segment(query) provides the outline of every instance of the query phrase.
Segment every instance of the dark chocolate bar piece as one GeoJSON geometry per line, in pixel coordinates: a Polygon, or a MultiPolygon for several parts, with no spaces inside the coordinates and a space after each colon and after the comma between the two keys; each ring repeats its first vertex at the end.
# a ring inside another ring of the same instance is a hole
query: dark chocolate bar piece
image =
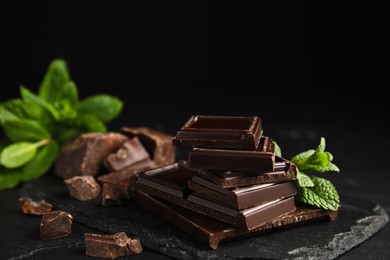
{"type": "Polygon", "coordinates": [[[294,182],[290,181],[281,183],[273,183],[248,186],[241,188],[225,189],[216,184],[199,176],[193,176],[192,179],[188,183],[189,188],[197,193],[230,206],[237,209],[243,209],[268,202],[293,196],[297,193],[294,182]]]}
{"type": "Polygon", "coordinates": [[[113,259],[122,256],[132,255],[136,254],[141,253],[143,249],[141,244],[139,240],[130,238],[126,236],[125,232],[119,232],[113,235],[104,235],[89,233],[85,233],[85,239],[86,255],[89,256],[105,258],[109,258],[113,259]]]}
{"type": "Polygon", "coordinates": [[[75,176],[73,177],[65,180],[64,182],[67,184],[70,196],[77,199],[82,201],[94,199],[98,197],[101,191],[101,188],[99,184],[95,181],[94,177],[90,176],[75,176]]]}
{"type": "Polygon", "coordinates": [[[122,127],[119,131],[130,138],[137,137],[139,138],[141,142],[148,152],[153,161],[158,165],[156,166],[162,166],[174,163],[176,155],[176,150],[172,143],[173,136],[167,134],[157,130],[145,127],[129,128],[131,127],[122,127]]]}
{"type": "Polygon", "coordinates": [[[109,170],[113,171],[117,171],[126,167],[128,167],[138,162],[145,160],[149,158],[149,154],[148,153],[137,137],[135,137],[123,143],[121,147],[114,153],[109,154],[105,160],[104,163],[109,170]]]}
{"type": "Polygon", "coordinates": [[[275,161],[275,154],[269,152],[234,150],[213,149],[199,148],[193,148],[189,155],[188,163],[190,167],[195,168],[203,169],[224,170],[237,171],[261,173],[272,172],[274,171],[275,161]]]}
{"type": "Polygon", "coordinates": [[[137,163],[133,165],[122,169],[118,171],[114,172],[98,177],[98,181],[104,184],[108,184],[117,194],[119,199],[121,198],[130,199],[134,191],[136,179],[136,175],[142,172],[150,170],[157,167],[154,161],[149,158],[144,160],[137,163]]]}
{"type": "Polygon", "coordinates": [[[38,215],[42,215],[51,211],[52,207],[52,205],[44,200],[37,201],[33,201],[31,198],[27,197],[18,198],[19,204],[24,214],[31,214],[38,215]]]}
{"type": "Polygon", "coordinates": [[[209,170],[204,170],[202,173],[205,177],[223,188],[230,188],[247,186],[260,184],[271,183],[277,183],[295,180],[297,175],[297,170],[296,166],[292,163],[286,161],[286,165],[285,163],[284,166],[278,167],[279,163],[275,163],[275,169],[277,171],[259,174],[250,174],[241,172],[237,172],[225,171],[225,172],[209,170]]]}
{"type": "Polygon", "coordinates": [[[41,238],[45,240],[48,239],[55,239],[70,235],[72,226],[73,218],[69,213],[62,211],[58,210],[56,211],[52,211],[43,215],[41,221],[40,228],[41,234],[41,238]]]}
{"type": "Polygon", "coordinates": [[[295,211],[268,222],[252,230],[245,230],[226,223],[221,222],[206,216],[181,207],[139,191],[136,191],[136,198],[139,204],[167,221],[171,223],[212,249],[217,249],[220,243],[234,240],[245,237],[263,234],[274,230],[288,228],[304,224],[311,221],[336,220],[338,211],[331,211],[315,208],[308,208],[298,207],[295,211]]]}
{"type": "Polygon", "coordinates": [[[270,137],[262,136],[260,140],[260,142],[256,150],[259,151],[267,152],[271,152],[274,153],[275,151],[275,145],[273,141],[270,137]]]}
{"type": "Polygon", "coordinates": [[[230,148],[239,149],[254,150],[258,147],[263,130],[261,120],[258,116],[249,117],[227,116],[211,116],[193,115],[177,133],[173,140],[173,144],[179,146],[179,145],[197,147],[220,148],[230,148]]]}
{"type": "Polygon", "coordinates": [[[57,176],[67,179],[72,177],[85,175],[96,176],[98,173],[102,162],[109,154],[117,150],[128,138],[122,134],[114,133],[89,133],[81,135],[62,149],[56,160],[54,172],[57,176]]]}

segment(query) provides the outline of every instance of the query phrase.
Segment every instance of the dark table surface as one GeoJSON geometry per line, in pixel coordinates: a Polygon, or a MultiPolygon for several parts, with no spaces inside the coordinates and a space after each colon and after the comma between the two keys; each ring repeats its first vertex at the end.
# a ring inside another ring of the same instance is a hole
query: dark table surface
{"type": "MultiPolygon", "coordinates": [[[[267,134],[276,139],[282,148],[284,157],[288,158],[297,153],[307,149],[316,147],[321,136],[327,137],[327,148],[335,157],[334,161],[341,169],[340,173],[327,174],[327,178],[333,182],[339,193],[342,201],[344,197],[351,198],[357,202],[363,200],[375,201],[390,214],[390,194],[388,186],[390,182],[390,176],[387,165],[390,144],[390,140],[385,131],[380,129],[358,130],[345,126],[299,126],[283,127],[276,124],[267,127],[267,134]]],[[[0,191],[1,202],[0,207],[0,224],[1,228],[0,237],[0,259],[11,255],[13,248],[21,247],[31,241],[39,239],[39,229],[40,217],[29,218],[22,214],[17,203],[19,186],[13,189],[0,191]]],[[[387,225],[361,244],[339,257],[341,259],[388,259],[390,255],[390,226],[387,225]]],[[[15,254],[15,259],[85,259],[84,248],[72,249],[63,248],[44,251],[33,251],[20,255],[15,254]]],[[[167,259],[169,258],[155,251],[145,249],[140,255],[130,257],[134,259],[167,259]]],[[[74,223],[74,231],[81,233],[91,231],[89,227],[74,223]]],[[[152,126],[174,134],[177,126],[152,126]]],[[[180,151],[177,158],[181,159],[185,157],[180,151]]]]}

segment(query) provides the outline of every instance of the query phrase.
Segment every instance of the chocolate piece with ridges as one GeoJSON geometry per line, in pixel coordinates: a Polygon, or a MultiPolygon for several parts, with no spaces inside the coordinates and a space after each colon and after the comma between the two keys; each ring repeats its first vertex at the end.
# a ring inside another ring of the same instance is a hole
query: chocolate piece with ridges
{"type": "Polygon", "coordinates": [[[27,197],[23,197],[18,199],[19,204],[23,213],[25,214],[42,215],[51,211],[52,207],[52,205],[44,200],[37,201],[33,201],[31,198],[27,197]]]}
{"type": "Polygon", "coordinates": [[[70,196],[77,199],[82,201],[94,199],[99,196],[101,189],[100,185],[95,181],[94,177],[90,176],[75,176],[73,177],[64,181],[67,184],[69,191],[70,196]]]}
{"type": "Polygon", "coordinates": [[[316,208],[308,208],[298,207],[295,211],[266,223],[252,230],[244,230],[238,227],[225,223],[219,221],[206,216],[181,207],[139,191],[136,191],[136,198],[140,205],[146,208],[167,221],[171,223],[212,249],[217,249],[220,243],[234,240],[249,236],[259,235],[270,231],[282,229],[304,224],[308,222],[328,220],[334,221],[337,217],[337,211],[329,211],[316,208]]]}
{"type": "Polygon", "coordinates": [[[128,167],[138,162],[145,160],[149,158],[149,154],[148,153],[137,137],[135,137],[123,143],[116,153],[112,153],[108,155],[104,162],[105,166],[112,171],[117,171],[126,167],[128,167]]]}
{"type": "Polygon", "coordinates": [[[131,127],[122,127],[119,131],[130,138],[137,137],[139,138],[141,142],[148,152],[151,158],[158,166],[162,166],[174,163],[176,155],[176,150],[172,143],[172,136],[157,130],[145,127],[129,128],[131,127]]]}
{"type": "Polygon", "coordinates": [[[85,175],[90,176],[96,176],[103,161],[110,153],[114,152],[121,147],[121,146],[128,138],[122,134],[114,133],[88,133],[81,135],[76,139],[64,147],[57,158],[55,164],[54,173],[58,176],[67,179],[76,176],[81,176],[85,175]]]}
{"type": "Polygon", "coordinates": [[[85,237],[86,255],[89,256],[114,259],[118,257],[123,256],[132,255],[141,253],[143,249],[141,244],[139,240],[130,238],[126,236],[125,232],[119,232],[113,235],[105,235],[89,233],[85,233],[85,237]]]}
{"type": "Polygon", "coordinates": [[[106,184],[110,185],[114,191],[118,194],[118,198],[130,199],[134,191],[136,179],[137,174],[156,168],[157,166],[154,161],[149,158],[144,160],[124,169],[104,175],[98,177],[98,181],[106,184]]]}
{"type": "Polygon", "coordinates": [[[275,157],[274,153],[267,152],[253,151],[233,150],[215,149],[197,148],[193,148],[189,155],[188,163],[190,167],[202,169],[225,170],[235,171],[252,172],[260,173],[273,172],[274,168],[275,157]]]}
{"type": "Polygon", "coordinates": [[[191,180],[187,183],[189,188],[197,193],[206,197],[220,202],[237,209],[243,209],[274,200],[290,197],[295,195],[297,191],[293,181],[278,183],[261,184],[239,188],[227,189],[222,188],[214,183],[199,176],[193,176],[191,180]]]}
{"type": "Polygon", "coordinates": [[[238,149],[255,150],[259,144],[263,130],[261,120],[258,116],[249,117],[227,116],[211,116],[193,115],[177,133],[173,140],[173,144],[177,145],[197,147],[220,148],[231,148],[238,149]]]}
{"type": "Polygon", "coordinates": [[[71,234],[73,218],[69,213],[62,211],[58,210],[54,211],[44,214],[42,217],[40,226],[41,238],[45,240],[50,239],[55,239],[67,236],[71,234]]]}
{"type": "Polygon", "coordinates": [[[271,152],[274,153],[275,151],[275,145],[273,141],[270,137],[262,136],[260,141],[259,145],[256,150],[259,151],[267,152],[271,152]]]}
{"type": "Polygon", "coordinates": [[[102,189],[102,190],[98,197],[96,199],[96,203],[103,206],[107,207],[108,206],[118,206],[122,204],[121,200],[119,199],[119,195],[117,190],[112,187],[111,185],[104,183],[103,182],[102,189]]]}

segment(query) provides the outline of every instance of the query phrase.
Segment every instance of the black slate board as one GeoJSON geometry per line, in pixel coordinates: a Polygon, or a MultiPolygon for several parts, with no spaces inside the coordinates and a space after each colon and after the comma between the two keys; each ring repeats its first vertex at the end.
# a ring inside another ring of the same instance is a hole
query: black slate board
{"type": "MultiPolygon", "coordinates": [[[[323,222],[309,224],[223,244],[216,250],[210,250],[193,238],[152,213],[144,209],[134,201],[125,201],[121,207],[112,207],[106,208],[96,205],[93,201],[81,202],[69,197],[66,186],[61,180],[54,177],[46,177],[37,182],[32,182],[24,185],[20,190],[20,196],[29,196],[35,199],[44,199],[53,204],[55,208],[69,212],[74,216],[74,221],[94,229],[98,232],[114,233],[120,231],[126,232],[128,236],[140,239],[143,246],[160,252],[168,256],[180,259],[191,259],[200,258],[204,259],[217,258],[229,259],[240,258],[272,259],[297,258],[332,259],[364,241],[383,227],[388,221],[388,215],[382,207],[370,201],[364,201],[357,203],[349,204],[347,198],[343,198],[343,202],[337,220],[333,222],[323,222]]],[[[45,241],[44,249],[57,248],[83,248],[83,233],[77,233],[76,229],[70,237],[59,240],[45,241]]],[[[43,241],[33,240],[29,247],[34,248],[34,243],[41,245],[43,241]]],[[[16,251],[13,257],[17,258],[24,258],[16,251]]],[[[80,254],[84,253],[80,249],[80,254]]]]}

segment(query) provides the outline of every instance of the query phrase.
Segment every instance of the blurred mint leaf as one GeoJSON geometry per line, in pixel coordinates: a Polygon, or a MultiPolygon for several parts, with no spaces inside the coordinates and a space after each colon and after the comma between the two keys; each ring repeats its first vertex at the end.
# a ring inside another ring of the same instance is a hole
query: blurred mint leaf
{"type": "Polygon", "coordinates": [[[21,180],[28,181],[39,177],[49,170],[56,157],[58,153],[58,146],[55,141],[51,141],[49,144],[39,149],[35,156],[24,166],[22,172],[21,176],[21,180]]]}
{"type": "Polygon", "coordinates": [[[21,86],[20,89],[21,96],[24,102],[28,103],[32,103],[40,106],[44,108],[49,112],[50,112],[53,117],[58,121],[61,119],[61,115],[53,105],[49,103],[45,100],[37,95],[33,93],[29,90],[23,86],[21,86]]]}
{"type": "Polygon", "coordinates": [[[57,104],[57,109],[61,115],[61,118],[73,118],[77,115],[78,95],[77,87],[73,81],[68,81],[68,82],[64,84],[62,88],[56,104],[57,104]]]}
{"type": "Polygon", "coordinates": [[[279,157],[282,157],[282,154],[280,146],[277,144],[278,143],[272,140],[273,143],[275,147],[275,155],[279,157]]]}
{"type": "Polygon", "coordinates": [[[326,143],[325,138],[321,137],[320,142],[320,143],[316,149],[316,151],[320,152],[324,152],[325,151],[326,143]]]}
{"type": "Polygon", "coordinates": [[[16,120],[9,121],[3,124],[3,128],[5,133],[9,139],[15,142],[24,141],[38,141],[44,139],[50,138],[50,134],[45,127],[41,126],[39,122],[28,119],[20,119],[16,120]]]}
{"type": "Polygon", "coordinates": [[[63,88],[66,83],[70,80],[70,76],[68,71],[67,66],[65,61],[60,59],[55,59],[50,63],[47,71],[39,88],[39,97],[43,99],[57,108],[60,105],[56,102],[59,102],[63,93],[63,88]]]}
{"type": "Polygon", "coordinates": [[[2,166],[0,166],[0,190],[14,187],[20,182],[20,178],[21,172],[20,168],[16,169],[9,169],[2,166]]]}
{"type": "Polygon", "coordinates": [[[0,164],[10,169],[19,167],[25,164],[34,157],[35,154],[37,150],[37,145],[36,147],[35,143],[29,142],[18,142],[10,145],[6,147],[1,151],[0,158],[0,164]]]}
{"type": "Polygon", "coordinates": [[[117,116],[121,111],[123,107],[123,102],[117,98],[109,95],[103,94],[92,96],[80,101],[78,111],[81,113],[92,114],[104,122],[108,122],[117,116]]]}
{"type": "Polygon", "coordinates": [[[74,118],[68,119],[63,121],[64,124],[71,127],[79,129],[83,132],[105,132],[106,128],[104,124],[99,118],[92,114],[77,113],[79,114],[74,118]]]}

